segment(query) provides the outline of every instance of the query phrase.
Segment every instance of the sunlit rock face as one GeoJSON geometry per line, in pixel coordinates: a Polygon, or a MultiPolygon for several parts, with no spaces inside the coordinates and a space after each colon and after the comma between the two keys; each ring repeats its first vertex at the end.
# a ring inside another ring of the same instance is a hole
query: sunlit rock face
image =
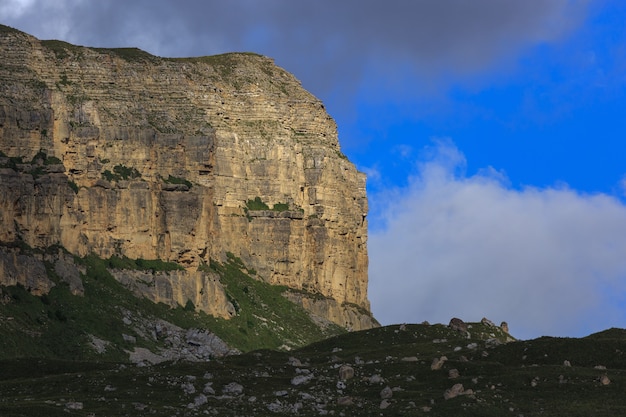
{"type": "MultiPolygon", "coordinates": [[[[305,306],[315,306],[316,315],[327,311],[329,319],[356,329],[373,326],[375,321],[354,316],[355,311],[369,312],[367,293],[367,203],[364,177],[340,151],[335,124],[320,101],[303,89],[298,80],[265,57],[252,54],[236,54],[184,59],[162,59],[135,49],[110,50],[80,47],[57,41],[44,41],[0,25],[0,240],[5,246],[21,242],[35,249],[59,244],[73,254],[122,255],[135,259],[158,259],[179,263],[191,271],[214,260],[224,261],[228,252],[241,259],[257,278],[302,292],[305,306]],[[332,309],[312,301],[320,297],[332,300],[332,309]],[[343,316],[339,310],[350,305],[349,313],[343,316]]],[[[176,294],[187,293],[207,277],[173,279],[173,286],[186,282],[187,288],[171,290],[176,294]]],[[[211,302],[194,297],[197,306],[208,306],[211,302]]]]}

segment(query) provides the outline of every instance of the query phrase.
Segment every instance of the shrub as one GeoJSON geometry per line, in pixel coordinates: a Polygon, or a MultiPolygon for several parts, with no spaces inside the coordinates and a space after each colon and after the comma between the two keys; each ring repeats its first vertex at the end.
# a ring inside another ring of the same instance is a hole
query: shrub
{"type": "Polygon", "coordinates": [[[258,210],[270,210],[269,206],[262,201],[260,197],[256,196],[254,200],[248,200],[246,203],[246,208],[253,211],[258,210]]]}
{"type": "Polygon", "coordinates": [[[114,167],[114,171],[121,179],[126,180],[130,178],[132,179],[135,178],[140,178],[141,174],[134,168],[130,168],[123,165],[117,165],[114,167]]]}
{"type": "Polygon", "coordinates": [[[189,311],[191,312],[195,311],[195,305],[189,298],[186,303],[184,309],[185,311],[189,311]]]}
{"type": "Polygon", "coordinates": [[[169,175],[167,179],[163,179],[164,182],[170,184],[183,184],[187,186],[189,188],[191,188],[193,184],[189,181],[183,178],[175,177],[171,175],[169,175]]]}
{"type": "Polygon", "coordinates": [[[141,174],[134,168],[130,168],[123,165],[115,165],[112,172],[108,170],[103,171],[101,175],[105,179],[110,182],[115,181],[133,179],[137,178],[141,178],[141,174]]]}
{"type": "Polygon", "coordinates": [[[77,194],[78,194],[79,190],[79,188],[77,184],[73,181],[72,180],[68,180],[68,184],[73,191],[77,194]]]}
{"type": "Polygon", "coordinates": [[[289,210],[289,204],[285,203],[277,203],[273,206],[272,210],[277,211],[285,211],[289,210]]]}

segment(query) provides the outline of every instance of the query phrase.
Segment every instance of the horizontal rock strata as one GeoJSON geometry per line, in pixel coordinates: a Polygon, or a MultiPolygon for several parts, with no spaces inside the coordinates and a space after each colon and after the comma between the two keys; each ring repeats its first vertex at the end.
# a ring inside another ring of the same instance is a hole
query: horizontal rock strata
{"type": "MultiPolygon", "coordinates": [[[[183,59],[163,59],[135,49],[105,49],[80,47],[57,41],[44,41],[0,25],[0,242],[6,246],[20,242],[34,249],[60,245],[79,257],[93,253],[105,258],[118,254],[134,259],[156,259],[179,263],[190,271],[212,260],[225,261],[227,252],[236,256],[262,280],[333,300],[331,307],[303,301],[303,305],[335,322],[357,329],[373,325],[374,320],[356,317],[354,311],[369,313],[367,286],[367,205],[364,177],[340,151],[335,124],[320,101],[304,90],[296,79],[267,58],[253,54],[235,54],[183,59]]],[[[187,298],[205,311],[222,316],[229,314],[218,289],[199,294],[207,280],[190,275],[185,278],[171,276],[171,293],[154,292],[153,297],[161,301],[170,294],[177,303],[187,298]]],[[[3,254],[4,276],[15,264],[10,251],[3,254]]],[[[44,281],[30,286],[45,291],[48,285],[44,281]]]]}

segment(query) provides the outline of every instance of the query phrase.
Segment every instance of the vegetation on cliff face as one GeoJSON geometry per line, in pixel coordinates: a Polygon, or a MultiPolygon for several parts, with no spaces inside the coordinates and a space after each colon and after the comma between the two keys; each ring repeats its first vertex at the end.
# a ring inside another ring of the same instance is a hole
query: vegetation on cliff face
{"type": "MultiPolygon", "coordinates": [[[[112,277],[110,269],[146,270],[151,272],[181,270],[180,265],[156,260],[131,259],[115,256],[105,260],[92,255],[81,259],[76,257],[75,262],[82,270],[81,279],[84,290],[82,295],[72,293],[68,284],[58,277],[53,263],[45,262],[47,272],[55,285],[49,292],[40,296],[33,295],[22,285],[0,287],[0,358],[41,357],[58,359],[112,361],[125,362],[129,360],[129,352],[136,348],[146,349],[156,354],[167,348],[165,340],[155,336],[152,331],[160,319],[184,329],[204,329],[218,336],[232,348],[242,351],[264,348],[273,349],[292,349],[346,331],[335,325],[329,324],[324,328],[316,324],[305,311],[282,296],[286,288],[274,286],[252,278],[240,259],[231,256],[226,263],[213,262],[207,267],[218,274],[236,311],[236,315],[229,320],[210,316],[201,311],[196,312],[193,304],[172,309],[163,304],[156,304],[144,298],[139,298],[112,277]],[[92,345],[94,337],[106,343],[106,349],[100,352],[92,345]]],[[[25,252],[33,250],[24,247],[25,252]]],[[[51,249],[50,254],[59,249],[51,249]]]]}
{"type": "MultiPolygon", "coordinates": [[[[364,175],[341,155],[335,124],[319,100],[303,89],[299,81],[268,58],[254,53],[234,53],[208,57],[160,58],[134,48],[89,48],[55,40],[43,41],[10,28],[0,27],[0,206],[0,243],[15,244],[19,241],[39,249],[58,244],[77,257],[92,253],[102,258],[159,259],[184,266],[188,271],[215,260],[224,265],[229,251],[258,273],[253,278],[297,290],[306,289],[315,299],[302,295],[301,305],[345,328],[360,329],[378,325],[371,316],[367,294],[367,204],[364,175]]],[[[185,286],[159,292],[154,301],[186,305],[222,317],[230,311],[215,311],[228,303],[216,303],[215,292],[196,293],[190,279],[185,286]]],[[[30,279],[24,269],[10,262],[22,285],[30,279]]],[[[6,274],[0,274],[0,284],[15,281],[6,274]]],[[[36,290],[46,292],[49,280],[39,273],[46,283],[36,290]]]]}

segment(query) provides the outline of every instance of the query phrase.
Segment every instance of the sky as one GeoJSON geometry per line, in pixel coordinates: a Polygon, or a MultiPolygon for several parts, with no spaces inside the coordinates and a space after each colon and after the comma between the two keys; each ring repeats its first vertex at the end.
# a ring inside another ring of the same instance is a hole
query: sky
{"type": "Polygon", "coordinates": [[[512,335],[524,339],[542,336],[579,337],[611,327],[626,327],[626,24],[626,2],[619,0],[228,0],[0,0],[0,22],[44,39],[59,39],[76,44],[99,47],[137,47],[159,56],[175,57],[208,55],[234,51],[250,51],[266,55],[301,80],[304,87],[321,99],[337,124],[342,151],[368,176],[369,222],[369,296],[375,317],[382,323],[447,323],[453,316],[474,322],[486,317],[497,323],[507,321],[512,335]]]}

